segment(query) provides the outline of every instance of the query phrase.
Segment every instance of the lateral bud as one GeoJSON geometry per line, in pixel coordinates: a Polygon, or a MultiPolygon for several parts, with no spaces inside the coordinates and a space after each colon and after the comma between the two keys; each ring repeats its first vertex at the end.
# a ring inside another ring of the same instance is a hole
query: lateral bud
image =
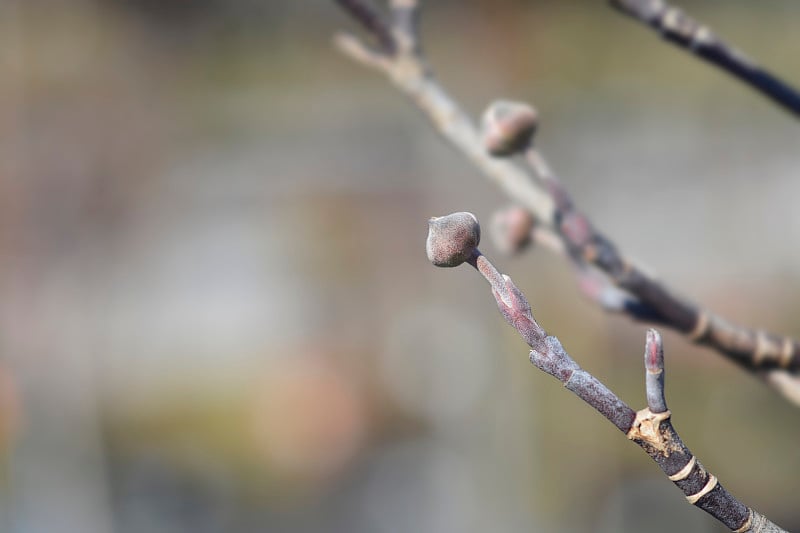
{"type": "Polygon", "coordinates": [[[532,238],[531,233],[535,225],[535,219],[528,209],[518,206],[509,206],[498,211],[493,215],[490,227],[490,235],[495,245],[501,253],[508,255],[515,255],[523,251],[531,244],[532,238]]]}
{"type": "Polygon", "coordinates": [[[490,154],[496,157],[507,157],[523,151],[528,148],[531,144],[538,125],[538,112],[530,105],[513,101],[499,100],[492,103],[485,111],[482,118],[482,134],[484,146],[490,154]]]}

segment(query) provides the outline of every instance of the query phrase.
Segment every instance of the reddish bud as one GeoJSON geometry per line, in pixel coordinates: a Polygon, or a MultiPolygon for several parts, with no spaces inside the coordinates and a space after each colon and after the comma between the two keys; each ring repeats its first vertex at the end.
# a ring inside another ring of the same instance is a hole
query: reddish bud
{"type": "Polygon", "coordinates": [[[664,367],[664,361],[663,344],[661,336],[657,330],[650,328],[646,334],[645,364],[648,371],[654,373],[660,373],[664,367]]]}
{"type": "Polygon", "coordinates": [[[428,259],[436,266],[443,267],[455,267],[468,260],[476,249],[480,241],[480,226],[476,217],[472,213],[464,212],[459,212],[441,217],[432,217],[429,221],[429,230],[426,245],[428,259]]]}
{"type": "Polygon", "coordinates": [[[662,413],[667,412],[667,407],[664,392],[664,356],[662,339],[660,334],[656,330],[651,328],[647,331],[645,353],[646,379],[646,394],[648,407],[652,413],[662,413]]]}
{"type": "Polygon", "coordinates": [[[500,252],[509,255],[520,253],[531,243],[531,233],[535,224],[535,218],[528,210],[518,206],[509,206],[496,212],[493,216],[490,228],[490,234],[495,245],[500,252]]]}
{"type": "Polygon", "coordinates": [[[484,113],[482,120],[482,133],[484,146],[491,155],[498,157],[510,156],[527,149],[531,143],[538,124],[538,112],[528,104],[503,100],[493,102],[484,113]]]}

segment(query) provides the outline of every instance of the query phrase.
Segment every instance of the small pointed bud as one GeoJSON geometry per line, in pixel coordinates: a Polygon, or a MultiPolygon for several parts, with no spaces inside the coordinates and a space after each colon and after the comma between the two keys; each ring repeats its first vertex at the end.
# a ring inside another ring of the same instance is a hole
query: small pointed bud
{"type": "Polygon", "coordinates": [[[652,373],[661,373],[664,368],[664,361],[663,342],[660,333],[656,330],[651,328],[647,330],[646,337],[645,364],[647,370],[652,373]]]}
{"type": "Polygon", "coordinates": [[[455,267],[468,260],[476,249],[480,241],[480,226],[476,217],[470,212],[458,212],[442,217],[432,217],[429,221],[429,230],[426,245],[428,259],[436,266],[443,267],[455,267]]]}
{"type": "Polygon", "coordinates": [[[531,244],[531,233],[535,224],[535,218],[528,210],[518,206],[509,206],[496,212],[493,216],[490,228],[490,234],[495,245],[499,251],[507,255],[513,255],[521,252],[531,244]]]}
{"type": "Polygon", "coordinates": [[[531,106],[524,103],[500,100],[492,103],[483,114],[482,121],[482,133],[484,146],[491,155],[498,157],[510,156],[527,149],[531,143],[538,124],[538,112],[531,106]]]}
{"type": "Polygon", "coordinates": [[[651,328],[647,330],[646,339],[645,356],[646,378],[646,394],[648,407],[652,413],[664,413],[668,411],[664,393],[664,359],[663,344],[661,336],[657,330],[651,328]]]}

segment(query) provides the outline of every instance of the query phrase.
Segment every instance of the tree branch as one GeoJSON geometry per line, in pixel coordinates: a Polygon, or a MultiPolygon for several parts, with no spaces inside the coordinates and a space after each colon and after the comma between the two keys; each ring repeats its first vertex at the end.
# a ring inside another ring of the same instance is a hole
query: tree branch
{"type": "Polygon", "coordinates": [[[641,447],[683,493],[690,504],[699,507],[733,531],[740,532],[776,533],[785,531],[762,515],[744,505],[724,488],[713,474],[709,473],[684,444],[672,425],[664,394],[664,361],[662,341],[659,333],[651,328],[647,333],[645,355],[647,408],[636,412],[601,382],[579,366],[565,350],[557,338],[548,334],[534,319],[529,302],[508,276],[501,274],[477,248],[480,229],[473,214],[458,213],[430,220],[427,246],[429,258],[439,266],[457,266],[462,262],[470,263],[488,281],[501,314],[531,348],[530,361],[536,367],[559,380],[567,388],[611,422],[631,440],[641,447]]]}
{"type": "Polygon", "coordinates": [[[400,91],[408,96],[425,114],[437,131],[442,135],[472,163],[511,197],[542,219],[549,219],[553,213],[553,203],[546,191],[532,181],[528,173],[513,163],[497,159],[489,155],[481,144],[481,134],[473,121],[439,83],[421,56],[411,53],[399,51],[394,55],[378,52],[367,55],[362,53],[367,47],[362,44],[357,50],[353,43],[357,38],[350,36],[344,37],[340,34],[336,36],[334,43],[340,51],[358,63],[384,74],[400,91]]]}
{"type": "Polygon", "coordinates": [[[623,257],[612,241],[597,230],[588,218],[576,207],[569,194],[546,163],[542,155],[530,146],[526,151],[526,158],[532,170],[539,176],[555,200],[555,227],[565,245],[568,253],[576,262],[592,264],[605,273],[615,285],[635,296],[642,306],[636,309],[626,307],[621,310],[635,319],[660,323],[673,328],[686,335],[693,342],[709,346],[751,371],[758,372],[785,372],[795,375],[800,367],[800,344],[796,340],[731,324],[722,318],[683,299],[623,257]]]}
{"type": "MultiPolygon", "coordinates": [[[[664,325],[684,334],[692,341],[709,347],[757,375],[792,403],[800,406],[800,344],[797,340],[736,325],[687,301],[625,258],[610,239],[601,234],[577,207],[540,152],[531,145],[524,146],[527,168],[489,154],[477,126],[438,82],[419,51],[418,36],[413,34],[414,47],[393,45],[391,54],[385,50],[372,51],[352,36],[337,36],[336,44],[342,52],[357,62],[382,73],[402,92],[411,98],[443,136],[513,200],[528,210],[537,220],[550,227],[564,244],[550,247],[564,250],[575,267],[581,288],[600,288],[590,295],[606,309],[622,312],[633,319],[664,325]],[[595,286],[585,285],[587,268],[597,268],[606,277],[590,280],[595,286]],[[610,293],[602,283],[612,284],[630,296],[610,293]]],[[[409,18],[396,16],[392,25],[373,22],[378,15],[373,12],[370,17],[353,17],[380,41],[380,32],[373,29],[390,27],[394,36],[416,31],[416,24],[398,23],[409,18]]],[[[399,6],[413,10],[413,20],[417,18],[417,2],[394,0],[395,15],[399,6]]]]}
{"type": "Polygon", "coordinates": [[[361,0],[333,0],[366,30],[370,34],[375,38],[382,51],[390,55],[394,54],[396,46],[392,28],[387,25],[379,14],[371,7],[361,0]]]}
{"type": "Polygon", "coordinates": [[[666,39],[677,46],[693,53],[707,62],[714,65],[748,85],[800,119],[800,94],[797,90],[754,63],[737,50],[721,40],[706,26],[693,19],[679,8],[671,6],[663,0],[609,0],[612,6],[656,31],[666,39]]]}

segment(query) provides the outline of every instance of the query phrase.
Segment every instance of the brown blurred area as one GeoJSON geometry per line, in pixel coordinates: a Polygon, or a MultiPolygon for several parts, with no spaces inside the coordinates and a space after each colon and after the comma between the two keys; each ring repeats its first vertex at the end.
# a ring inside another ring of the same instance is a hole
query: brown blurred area
{"type": "MultiPolygon", "coordinates": [[[[16,533],[179,532],[721,531],[718,525],[688,504],[645,456],[598,416],[527,362],[525,346],[502,321],[482,280],[468,269],[433,269],[424,256],[427,217],[468,209],[484,221],[508,201],[434,133],[419,113],[381,78],[339,56],[330,44],[334,31],[356,28],[329,0],[2,0],[0,8],[0,443],[3,460],[0,530],[16,533]]],[[[486,1],[425,3],[425,48],[441,80],[473,114],[497,96],[531,100],[543,116],[538,141],[577,199],[623,249],[689,295],[738,322],[798,336],[800,304],[799,128],[795,120],[733,80],[665,44],[603,3],[486,1]]],[[[711,353],[666,333],[667,392],[676,427],[687,444],[732,493],[788,529],[800,529],[796,497],[800,467],[798,412],[752,377],[711,353]]],[[[488,240],[481,249],[528,294],[538,320],[587,368],[636,408],[644,406],[642,361],[645,326],[604,314],[582,298],[564,262],[539,249],[516,259],[501,257],[488,240]]],[[[684,6],[765,65],[800,85],[799,3],[790,0],[758,2],[684,2],[684,6]]]]}

